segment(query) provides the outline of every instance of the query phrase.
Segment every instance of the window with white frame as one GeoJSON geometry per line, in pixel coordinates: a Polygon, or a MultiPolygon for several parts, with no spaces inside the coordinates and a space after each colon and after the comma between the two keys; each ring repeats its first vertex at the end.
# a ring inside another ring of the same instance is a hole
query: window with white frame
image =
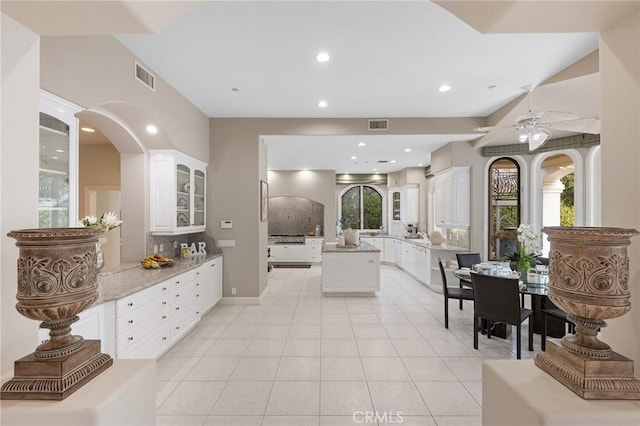
{"type": "Polygon", "coordinates": [[[375,187],[368,185],[353,185],[341,192],[339,199],[339,218],[342,225],[343,229],[350,228],[357,230],[363,230],[367,229],[374,230],[380,229],[383,225],[383,195],[375,187]]]}

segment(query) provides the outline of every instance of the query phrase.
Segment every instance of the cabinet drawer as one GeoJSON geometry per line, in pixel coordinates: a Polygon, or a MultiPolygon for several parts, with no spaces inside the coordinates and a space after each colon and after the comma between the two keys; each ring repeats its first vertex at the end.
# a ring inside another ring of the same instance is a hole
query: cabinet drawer
{"type": "Polygon", "coordinates": [[[164,324],[137,343],[132,345],[126,350],[118,353],[117,357],[120,359],[132,359],[137,358],[156,359],[169,348],[170,340],[170,328],[169,324],[164,324]]]}
{"type": "Polygon", "coordinates": [[[127,314],[139,308],[164,294],[168,294],[173,288],[173,284],[170,279],[166,281],[148,288],[119,300],[116,303],[116,318],[127,314]]]}
{"type": "Polygon", "coordinates": [[[193,328],[198,321],[200,316],[196,312],[196,307],[197,306],[193,305],[187,308],[189,308],[187,313],[171,321],[171,343],[175,342],[179,339],[186,333],[193,328]]]}
{"type": "MultiPolygon", "coordinates": [[[[177,289],[172,292],[171,301],[172,299],[171,308],[171,312],[174,317],[179,316],[191,305],[195,303],[196,299],[196,282],[191,282],[177,289]]],[[[196,311],[198,309],[192,308],[196,311]]]]}
{"type": "Polygon", "coordinates": [[[122,334],[136,327],[148,318],[151,317],[157,318],[156,314],[160,311],[165,310],[169,313],[168,309],[170,306],[170,294],[166,294],[159,297],[137,309],[136,309],[131,312],[116,319],[116,334],[122,334]]]}
{"type": "Polygon", "coordinates": [[[320,262],[322,261],[322,257],[321,253],[307,253],[307,261],[312,262],[320,262]]]}
{"type": "Polygon", "coordinates": [[[118,353],[125,351],[145,338],[148,334],[164,324],[169,324],[170,317],[168,309],[164,309],[151,316],[150,316],[145,319],[138,325],[122,333],[116,333],[116,349],[118,353]]]}
{"type": "Polygon", "coordinates": [[[175,283],[176,289],[194,280],[200,275],[200,271],[199,268],[184,273],[180,275],[173,278],[173,282],[175,283]]]}

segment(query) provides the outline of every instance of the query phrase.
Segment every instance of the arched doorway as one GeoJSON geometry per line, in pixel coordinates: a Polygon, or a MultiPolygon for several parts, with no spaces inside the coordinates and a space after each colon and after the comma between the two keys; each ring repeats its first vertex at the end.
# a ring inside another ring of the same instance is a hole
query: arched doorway
{"type": "Polygon", "coordinates": [[[488,242],[487,259],[492,260],[499,260],[516,250],[517,229],[521,221],[521,192],[520,187],[521,175],[519,163],[512,158],[503,157],[497,159],[490,163],[487,176],[488,188],[488,242]]]}

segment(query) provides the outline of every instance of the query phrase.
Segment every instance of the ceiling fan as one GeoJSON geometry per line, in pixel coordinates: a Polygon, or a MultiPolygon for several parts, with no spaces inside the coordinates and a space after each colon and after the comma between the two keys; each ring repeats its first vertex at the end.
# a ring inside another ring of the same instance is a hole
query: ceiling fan
{"type": "Polygon", "coordinates": [[[585,118],[571,112],[559,111],[532,111],[531,106],[531,93],[533,89],[527,86],[523,89],[527,90],[527,95],[529,106],[529,111],[525,114],[519,116],[514,125],[500,126],[494,126],[474,128],[474,131],[488,132],[483,138],[485,144],[491,143],[497,139],[513,133],[517,134],[519,142],[523,143],[528,142],[530,151],[534,150],[544,144],[551,136],[551,130],[557,130],[581,133],[600,134],[600,121],[598,117],[589,117],[585,118]]]}

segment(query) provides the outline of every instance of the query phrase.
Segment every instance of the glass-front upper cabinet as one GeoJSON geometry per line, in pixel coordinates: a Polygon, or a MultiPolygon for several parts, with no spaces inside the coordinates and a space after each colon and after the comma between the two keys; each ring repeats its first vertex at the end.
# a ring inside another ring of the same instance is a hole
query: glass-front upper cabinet
{"type": "Polygon", "coordinates": [[[175,150],[150,150],[151,232],[155,235],[174,235],[205,231],[206,203],[206,164],[175,150]]]}
{"type": "Polygon", "coordinates": [[[46,92],[41,90],[40,102],[39,129],[39,200],[38,207],[40,228],[77,226],[77,161],[78,139],[78,120],[74,115],[82,109],[77,106],[46,92]]]}

